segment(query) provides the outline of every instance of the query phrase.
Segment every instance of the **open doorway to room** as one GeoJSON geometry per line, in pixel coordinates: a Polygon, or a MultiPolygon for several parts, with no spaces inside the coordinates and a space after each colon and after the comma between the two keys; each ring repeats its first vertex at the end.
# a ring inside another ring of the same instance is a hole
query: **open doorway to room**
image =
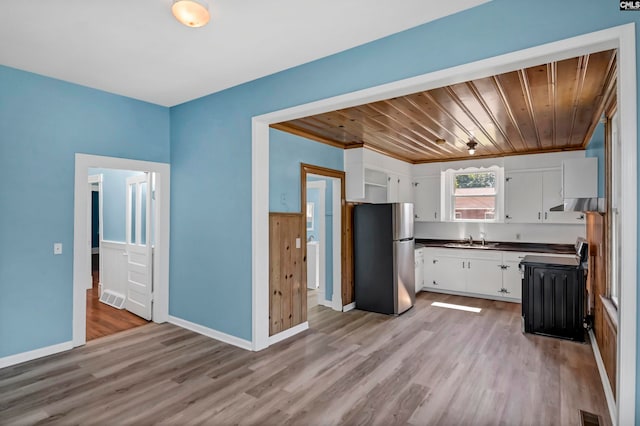
{"type": "Polygon", "coordinates": [[[168,274],[169,166],[165,164],[124,159],[76,154],[76,164],[74,238],[74,281],[73,328],[74,346],[79,346],[90,340],[126,330],[150,322],[165,322],[168,317],[168,274]]]}
{"type": "Polygon", "coordinates": [[[154,241],[153,212],[155,207],[154,194],[154,174],[142,171],[90,168],[89,173],[90,196],[88,221],[91,231],[91,278],[87,292],[86,329],[87,340],[91,340],[146,324],[151,318],[151,297],[153,286],[152,274],[153,260],[152,254],[154,241]]]}
{"type": "Polygon", "coordinates": [[[337,310],[342,310],[341,293],[341,228],[342,224],[340,191],[341,183],[339,178],[319,174],[307,173],[305,181],[306,188],[305,192],[306,198],[305,205],[306,214],[305,227],[306,231],[307,303],[308,319],[312,327],[314,318],[325,308],[337,310]]]}

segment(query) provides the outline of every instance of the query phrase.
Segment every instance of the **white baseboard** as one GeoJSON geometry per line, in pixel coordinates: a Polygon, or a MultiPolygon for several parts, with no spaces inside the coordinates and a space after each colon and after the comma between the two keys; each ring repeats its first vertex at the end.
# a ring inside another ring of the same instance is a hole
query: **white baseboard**
{"type": "Polygon", "coordinates": [[[269,337],[269,346],[279,342],[291,337],[295,335],[308,329],[309,327],[309,322],[304,322],[274,335],[269,337]]]}
{"type": "Polygon", "coordinates": [[[593,330],[589,330],[589,336],[594,355],[600,376],[603,387],[612,424],[617,424],[616,419],[616,402],[612,390],[604,365],[602,358],[593,330]]]}
{"type": "Polygon", "coordinates": [[[0,358],[0,368],[3,368],[29,361],[39,358],[51,355],[73,349],[73,345],[72,341],[69,341],[58,344],[34,350],[0,358]]]}
{"type": "Polygon", "coordinates": [[[252,342],[247,340],[236,337],[192,322],[179,318],[170,315],[168,318],[168,322],[175,325],[195,332],[225,343],[247,350],[252,350],[252,342]]]}
{"type": "Polygon", "coordinates": [[[343,306],[342,310],[343,312],[347,312],[352,310],[355,309],[356,305],[355,302],[353,302],[347,305],[343,306]]]}
{"type": "Polygon", "coordinates": [[[333,309],[333,302],[330,300],[326,300],[324,296],[325,295],[319,295],[318,300],[318,305],[327,307],[333,309]]]}

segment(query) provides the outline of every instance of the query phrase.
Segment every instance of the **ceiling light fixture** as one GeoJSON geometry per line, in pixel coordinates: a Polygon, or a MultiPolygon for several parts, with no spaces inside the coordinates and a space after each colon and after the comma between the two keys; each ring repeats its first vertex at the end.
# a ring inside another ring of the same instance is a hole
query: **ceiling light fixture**
{"type": "Polygon", "coordinates": [[[446,144],[446,140],[442,138],[439,138],[435,140],[435,143],[438,145],[442,145],[446,144]]]}
{"type": "Polygon", "coordinates": [[[172,7],[172,12],[175,18],[181,23],[189,27],[195,28],[204,26],[209,22],[210,16],[207,2],[204,0],[174,0],[172,7]]]}
{"type": "Polygon", "coordinates": [[[474,139],[470,139],[466,144],[468,148],[469,155],[474,155],[475,153],[475,149],[478,144],[474,139]]]}

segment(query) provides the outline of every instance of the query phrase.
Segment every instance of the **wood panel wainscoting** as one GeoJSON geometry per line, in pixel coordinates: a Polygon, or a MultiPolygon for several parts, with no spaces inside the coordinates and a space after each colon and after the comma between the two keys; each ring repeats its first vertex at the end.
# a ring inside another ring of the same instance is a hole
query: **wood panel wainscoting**
{"type": "Polygon", "coordinates": [[[305,216],[300,213],[270,213],[269,240],[270,271],[269,276],[269,316],[270,320],[269,335],[273,335],[307,321],[306,266],[305,234],[301,230],[305,229],[305,216]],[[299,238],[299,245],[295,244],[299,238]]]}
{"type": "Polygon", "coordinates": [[[607,285],[607,250],[606,227],[607,219],[606,214],[590,212],[586,214],[587,220],[587,239],[589,246],[589,264],[587,284],[590,302],[593,307],[594,322],[593,327],[597,343],[612,391],[615,398],[616,386],[617,339],[617,311],[609,297],[607,285]]]}

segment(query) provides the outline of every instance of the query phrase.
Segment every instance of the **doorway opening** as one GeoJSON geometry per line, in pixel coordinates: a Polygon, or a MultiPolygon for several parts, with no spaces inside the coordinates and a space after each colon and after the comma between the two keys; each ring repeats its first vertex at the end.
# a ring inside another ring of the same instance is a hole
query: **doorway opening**
{"type": "Polygon", "coordinates": [[[149,321],[164,322],[168,319],[168,279],[169,165],[165,164],[115,158],[76,154],[74,212],[74,277],[73,338],[74,346],[79,346],[92,339],[104,336],[145,324],[149,321]]]}
{"type": "Polygon", "coordinates": [[[151,314],[153,279],[152,273],[154,240],[153,212],[155,208],[154,184],[155,174],[142,171],[90,168],[89,184],[90,196],[88,207],[88,223],[90,228],[91,278],[87,292],[86,325],[87,340],[91,340],[146,324],[153,318],[151,314]]]}
{"type": "MultiPolygon", "coordinates": [[[[306,248],[307,306],[308,318],[312,326],[314,314],[320,309],[315,306],[321,306],[342,312],[342,250],[341,231],[342,227],[341,190],[341,181],[339,177],[331,176],[324,174],[312,173],[314,167],[303,165],[302,172],[305,176],[302,187],[305,195],[302,205],[306,211],[305,229],[306,233],[306,248]]],[[[329,173],[324,170],[320,173],[329,173]]]]}

